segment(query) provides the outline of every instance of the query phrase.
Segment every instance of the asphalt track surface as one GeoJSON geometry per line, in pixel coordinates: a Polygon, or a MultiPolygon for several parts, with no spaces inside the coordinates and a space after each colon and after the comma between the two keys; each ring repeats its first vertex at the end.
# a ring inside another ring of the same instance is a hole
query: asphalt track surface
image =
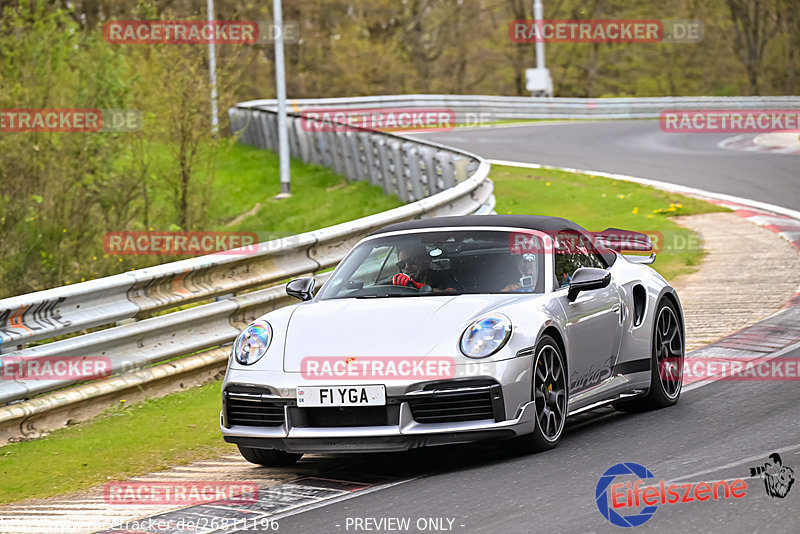
{"type": "MultiPolygon", "coordinates": [[[[800,476],[800,389],[795,381],[718,381],[684,392],[677,406],[652,412],[628,414],[604,407],[568,420],[561,444],[553,451],[531,455],[517,453],[510,442],[485,442],[477,444],[429,448],[402,453],[351,455],[309,458],[307,463],[319,469],[317,477],[358,482],[390,481],[336,500],[302,507],[275,515],[281,533],[375,532],[555,533],[624,532],[603,517],[595,501],[596,484],[606,470],[619,462],[635,462],[651,470],[657,482],[685,484],[743,478],[748,486],[743,498],[661,504],[648,522],[631,530],[641,532],[771,532],[800,532],[800,482],[796,481],[785,498],[770,498],[760,478],[750,476],[749,468],[765,464],[769,455],[779,451],[785,464],[800,476]]],[[[738,152],[717,148],[717,143],[732,134],[664,134],[655,121],[625,121],[460,130],[421,136],[444,144],[464,148],[485,157],[627,174],[763,201],[800,210],[800,156],[738,152]]],[[[795,346],[782,357],[800,357],[800,347],[795,346]]],[[[171,513],[176,517],[189,512],[185,510],[171,513]]]]}
{"type": "MultiPolygon", "coordinates": [[[[800,389],[795,382],[740,382],[718,381],[684,393],[677,406],[648,413],[626,414],[605,408],[569,421],[562,441],[556,450],[534,455],[520,455],[506,442],[436,448],[363,458],[358,470],[365,476],[401,476],[408,482],[280,519],[281,532],[401,532],[405,531],[500,532],[619,532],[623,530],[603,518],[595,501],[595,486],[605,470],[620,462],[634,462],[649,468],[657,480],[680,483],[744,479],[748,487],[744,498],[660,505],[651,519],[633,530],[643,532],[800,532],[800,481],[782,498],[769,497],[760,478],[749,478],[749,468],[763,464],[772,452],[780,452],[784,464],[800,475],[800,389]],[[409,528],[379,528],[377,521],[390,518],[410,519],[409,528]],[[429,518],[439,519],[446,528],[431,529],[429,518]]],[[[733,134],[666,134],[659,130],[657,121],[620,121],[487,128],[425,134],[420,137],[471,151],[487,158],[519,161],[633,175],[800,209],[800,156],[733,151],[720,148],[716,144],[733,134]]],[[[800,356],[800,348],[783,356],[800,356]]]]}
{"type": "MultiPolygon", "coordinates": [[[[684,393],[677,406],[647,413],[627,414],[607,409],[597,410],[590,416],[569,422],[559,447],[546,453],[523,455],[512,451],[508,442],[433,448],[389,455],[365,457],[360,469],[364,475],[390,475],[401,471],[420,478],[382,490],[280,519],[280,532],[367,532],[356,528],[358,519],[409,518],[414,533],[429,518],[453,519],[451,532],[473,533],[574,532],[619,532],[623,530],[605,520],[595,503],[595,486],[605,470],[620,462],[635,462],[648,468],[656,478],[681,484],[744,478],[748,488],[744,498],[660,505],[650,521],[632,530],[642,532],[799,532],[800,488],[793,487],[784,499],[768,497],[761,479],[749,478],[749,468],[763,464],[769,454],[779,450],[784,463],[800,475],[800,417],[797,412],[800,390],[795,382],[716,382],[684,393]]],[[[379,529],[381,533],[404,531],[379,529]]],[[[800,356],[799,350],[785,356],[800,356]]]]}
{"type": "Polygon", "coordinates": [[[660,130],[658,120],[628,120],[553,124],[543,123],[527,126],[502,126],[465,129],[415,135],[420,138],[471,151],[485,158],[533,163],[623,174],[671,183],[773,204],[800,211],[800,155],[741,151],[720,148],[717,143],[738,134],[694,133],[666,133],[660,130]]]}

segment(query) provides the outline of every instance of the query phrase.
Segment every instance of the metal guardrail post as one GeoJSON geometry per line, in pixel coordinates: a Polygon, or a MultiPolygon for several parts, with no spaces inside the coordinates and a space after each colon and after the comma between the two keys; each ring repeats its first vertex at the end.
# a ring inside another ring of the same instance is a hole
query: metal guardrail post
{"type": "Polygon", "coordinates": [[[423,180],[419,155],[417,150],[412,143],[402,143],[401,150],[405,155],[404,159],[406,159],[408,164],[408,178],[411,188],[411,199],[418,200],[427,196],[423,191],[423,180]]]}

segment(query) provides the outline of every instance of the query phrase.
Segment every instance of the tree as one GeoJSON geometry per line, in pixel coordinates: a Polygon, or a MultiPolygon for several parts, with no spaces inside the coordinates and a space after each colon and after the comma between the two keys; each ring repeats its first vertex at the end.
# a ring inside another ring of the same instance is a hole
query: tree
{"type": "Polygon", "coordinates": [[[767,0],[726,0],[733,23],[735,48],[747,72],[751,95],[759,95],[759,77],[762,70],[764,53],[767,43],[775,34],[777,25],[775,13],[770,11],[770,7],[775,7],[767,0]]]}

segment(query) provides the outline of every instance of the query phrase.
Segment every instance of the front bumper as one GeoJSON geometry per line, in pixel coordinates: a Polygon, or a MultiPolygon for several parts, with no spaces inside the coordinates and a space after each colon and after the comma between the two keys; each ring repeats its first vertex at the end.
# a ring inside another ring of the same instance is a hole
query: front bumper
{"type": "Polygon", "coordinates": [[[288,452],[307,453],[402,451],[417,447],[474,442],[486,439],[507,438],[532,432],[535,428],[533,403],[526,404],[515,419],[498,422],[491,420],[439,423],[418,423],[413,420],[408,402],[403,402],[400,407],[400,422],[395,425],[352,427],[299,428],[292,426],[290,414],[283,425],[269,428],[233,425],[229,428],[221,426],[225,441],[248,447],[283,450],[288,452]]]}
{"type": "MultiPolygon", "coordinates": [[[[506,363],[499,375],[478,377],[465,381],[452,380],[432,383],[386,384],[387,402],[384,415],[378,414],[379,423],[371,416],[360,420],[360,415],[349,420],[346,425],[337,426],[339,414],[322,418],[309,411],[337,409],[297,407],[295,385],[284,388],[287,383],[269,386],[252,384],[247,374],[230,372],[223,387],[223,406],[220,429],[226,441],[247,447],[270,449],[301,453],[322,453],[400,451],[418,447],[472,442],[486,439],[507,438],[533,432],[535,423],[534,411],[530,393],[530,357],[519,357],[506,363]],[[475,412],[480,419],[437,421],[436,402],[443,401],[445,406],[458,405],[460,395],[476,397],[486,392],[484,412],[475,412]],[[248,401],[270,406],[269,426],[250,426],[228,414],[228,392],[233,392],[239,402],[248,401]]],[[[276,374],[271,382],[295,378],[286,373],[276,374]]]]}

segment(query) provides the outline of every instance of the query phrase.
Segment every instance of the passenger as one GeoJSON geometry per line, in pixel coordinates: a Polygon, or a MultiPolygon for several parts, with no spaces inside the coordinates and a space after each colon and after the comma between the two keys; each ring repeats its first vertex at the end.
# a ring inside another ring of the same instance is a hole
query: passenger
{"type": "Polygon", "coordinates": [[[537,268],[537,263],[535,255],[526,253],[527,254],[513,254],[515,264],[520,276],[518,280],[514,283],[506,285],[500,292],[534,292],[537,282],[538,277],[537,268]]]}

